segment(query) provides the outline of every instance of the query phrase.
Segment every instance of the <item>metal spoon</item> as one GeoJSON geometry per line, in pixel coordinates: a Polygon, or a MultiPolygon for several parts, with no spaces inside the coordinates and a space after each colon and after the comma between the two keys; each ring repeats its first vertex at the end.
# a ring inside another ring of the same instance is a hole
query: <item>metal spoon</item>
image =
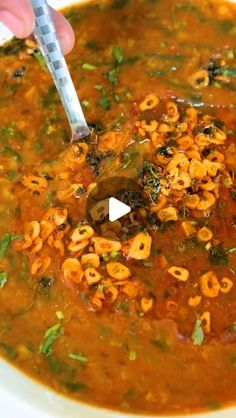
{"type": "Polygon", "coordinates": [[[90,130],[86,122],[77,94],[67,66],[64,56],[63,56],[60,44],[52,18],[50,9],[46,0],[31,0],[35,15],[36,22],[34,31],[34,35],[51,74],[59,94],[69,121],[72,132],[72,137],[71,142],[79,140],[84,137],[88,136],[90,134],[90,130]]]}

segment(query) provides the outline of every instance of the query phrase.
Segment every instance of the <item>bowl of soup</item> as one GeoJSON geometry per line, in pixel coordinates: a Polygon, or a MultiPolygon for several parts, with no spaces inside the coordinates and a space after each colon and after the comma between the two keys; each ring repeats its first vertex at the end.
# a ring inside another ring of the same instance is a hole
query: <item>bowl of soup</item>
{"type": "MultiPolygon", "coordinates": [[[[50,2],[57,7],[66,7],[63,11],[75,30],[76,44],[66,59],[91,131],[91,136],[70,144],[71,133],[58,95],[43,58],[34,41],[13,39],[1,45],[0,154],[0,331],[0,396],[6,416],[11,416],[16,408],[25,416],[66,417],[186,416],[231,418],[235,416],[236,386],[236,132],[236,8],[232,3],[194,0],[190,2],[145,0],[92,0],[88,2],[50,2]],[[109,217],[110,198],[130,209],[124,216],[109,217]]],[[[10,35],[2,30],[3,39],[10,35]]]]}

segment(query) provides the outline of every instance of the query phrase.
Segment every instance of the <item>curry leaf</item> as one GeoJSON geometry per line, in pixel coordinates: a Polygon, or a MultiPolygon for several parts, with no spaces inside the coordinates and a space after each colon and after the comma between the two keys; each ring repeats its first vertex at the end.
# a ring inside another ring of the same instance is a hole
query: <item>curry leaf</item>
{"type": "Polygon", "coordinates": [[[219,246],[213,246],[210,251],[209,254],[209,260],[210,264],[214,265],[223,266],[227,266],[228,264],[228,252],[222,246],[218,245],[219,246]]]}
{"type": "Polygon", "coordinates": [[[192,335],[192,338],[193,344],[199,346],[203,344],[204,340],[204,333],[202,327],[202,321],[199,319],[196,320],[196,321],[192,335]]]}
{"type": "Polygon", "coordinates": [[[44,355],[49,356],[52,354],[52,345],[54,341],[58,338],[64,333],[64,330],[59,322],[46,331],[44,337],[44,342],[40,345],[39,352],[44,355]]]}

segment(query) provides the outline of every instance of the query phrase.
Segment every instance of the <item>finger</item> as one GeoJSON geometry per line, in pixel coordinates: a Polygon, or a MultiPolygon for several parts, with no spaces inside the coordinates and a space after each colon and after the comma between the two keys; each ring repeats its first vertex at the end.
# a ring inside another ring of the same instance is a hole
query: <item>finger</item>
{"type": "Polygon", "coordinates": [[[32,31],[33,31],[35,19],[34,18],[34,14],[32,6],[30,0],[17,0],[17,3],[13,0],[0,0],[0,19],[12,32],[15,36],[19,38],[23,38],[29,36],[32,31]]]}
{"type": "Polygon", "coordinates": [[[54,22],[58,35],[62,48],[64,54],[68,54],[72,49],[74,45],[75,41],[75,37],[74,32],[70,24],[66,19],[61,13],[51,9],[52,15],[54,22]]]}

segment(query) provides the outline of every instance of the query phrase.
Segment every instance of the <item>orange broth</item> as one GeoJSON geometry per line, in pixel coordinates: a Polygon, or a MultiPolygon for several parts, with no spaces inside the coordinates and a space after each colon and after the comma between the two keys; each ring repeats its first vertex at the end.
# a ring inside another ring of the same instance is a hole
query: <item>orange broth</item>
{"type": "Polygon", "coordinates": [[[235,47],[236,21],[236,6],[224,2],[163,0],[113,0],[104,2],[93,2],[64,11],[76,32],[76,46],[68,58],[69,67],[87,118],[93,129],[92,135],[79,144],[70,144],[70,133],[63,109],[42,58],[31,41],[14,40],[0,49],[1,98],[0,104],[0,352],[6,359],[29,375],[63,394],[85,402],[118,410],[148,414],[183,414],[222,408],[236,403],[236,186],[236,51],[235,47]],[[106,226],[104,242],[86,222],[86,203],[94,182],[117,176],[130,177],[145,189],[147,208],[135,207],[135,219],[127,215],[124,225],[106,226]],[[145,218],[145,228],[138,231],[138,248],[129,232],[132,224],[139,225],[140,218],[145,218]]]}

